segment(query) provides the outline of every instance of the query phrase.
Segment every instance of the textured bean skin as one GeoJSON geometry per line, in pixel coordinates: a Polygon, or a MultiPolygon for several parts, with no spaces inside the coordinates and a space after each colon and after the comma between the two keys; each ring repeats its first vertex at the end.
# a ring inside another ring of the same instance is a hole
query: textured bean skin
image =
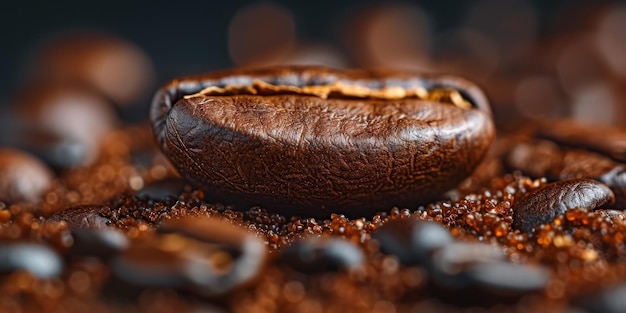
{"type": "Polygon", "coordinates": [[[471,83],[457,78],[430,79],[405,74],[373,73],[357,71],[342,71],[312,67],[290,67],[245,72],[229,71],[172,81],[158,91],[152,103],[151,116],[154,133],[163,151],[186,179],[214,194],[277,210],[310,215],[324,215],[330,212],[361,214],[394,206],[413,206],[432,199],[453,187],[470,174],[483,157],[493,139],[494,129],[487,102],[481,91],[471,83]],[[449,104],[415,99],[389,100],[332,98],[324,99],[313,96],[295,94],[210,96],[182,98],[206,87],[250,83],[254,78],[275,84],[286,84],[294,86],[325,84],[340,81],[376,88],[391,85],[406,87],[421,86],[425,88],[446,87],[458,89],[471,100],[475,108],[465,109],[449,104]]]}
{"type": "Polygon", "coordinates": [[[614,194],[609,187],[595,180],[582,178],[565,180],[549,184],[539,189],[533,191],[527,194],[513,205],[513,222],[512,227],[527,232],[532,231],[537,225],[550,222],[558,215],[565,213],[566,210],[577,208],[592,210],[607,203],[612,203],[616,200],[614,194]]]}

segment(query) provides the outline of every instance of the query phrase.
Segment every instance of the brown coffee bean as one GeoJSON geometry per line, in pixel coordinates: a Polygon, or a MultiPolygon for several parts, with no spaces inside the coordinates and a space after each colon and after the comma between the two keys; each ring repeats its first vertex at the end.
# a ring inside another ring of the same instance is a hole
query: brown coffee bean
{"type": "Polygon", "coordinates": [[[73,207],[57,212],[49,217],[47,221],[52,221],[56,222],[65,221],[70,229],[93,228],[98,229],[107,228],[110,223],[111,225],[111,220],[100,214],[101,210],[106,209],[106,206],[94,205],[82,205],[73,207]]]}
{"type": "Polygon", "coordinates": [[[344,71],[312,67],[281,67],[255,71],[235,70],[172,81],[158,91],[152,103],[151,118],[155,135],[164,152],[185,178],[213,194],[277,210],[309,215],[324,215],[335,212],[357,215],[394,206],[413,206],[439,196],[469,175],[485,154],[494,136],[494,128],[486,99],[478,87],[464,80],[449,77],[431,78],[402,74],[344,71]]]}
{"type": "Polygon", "coordinates": [[[51,186],[53,175],[50,169],[40,161],[34,157],[24,152],[8,148],[0,148],[0,202],[14,203],[19,202],[38,202],[43,193],[51,186]]]}
{"type": "Polygon", "coordinates": [[[296,241],[291,246],[284,248],[280,251],[279,260],[284,264],[301,272],[308,273],[316,273],[329,271],[352,270],[363,266],[365,260],[365,256],[360,248],[348,240],[341,238],[321,238],[311,237],[296,241]]]}
{"type": "Polygon", "coordinates": [[[137,46],[122,39],[108,34],[87,31],[83,32],[67,33],[50,38],[41,48],[35,56],[30,73],[35,79],[49,81],[70,81],[88,85],[96,89],[120,106],[125,106],[134,103],[145,95],[152,83],[154,70],[148,56],[137,46]]]}
{"type": "Polygon", "coordinates": [[[130,244],[128,237],[120,231],[112,228],[108,229],[86,228],[78,228],[72,229],[71,234],[73,239],[73,243],[69,253],[75,256],[80,256],[95,257],[103,259],[107,259],[125,250],[130,244]]]}
{"type": "Polygon", "coordinates": [[[562,214],[566,211],[575,208],[579,208],[592,210],[605,204],[614,202],[615,198],[613,193],[609,187],[595,180],[587,179],[570,179],[549,184],[539,189],[532,191],[514,203],[512,208],[513,212],[513,222],[512,227],[526,232],[530,232],[538,225],[551,222],[556,216],[562,214]]]}
{"type": "Polygon", "coordinates": [[[201,295],[212,296],[227,293],[250,282],[259,274],[265,263],[266,257],[266,247],[264,242],[242,228],[214,218],[187,217],[179,220],[167,220],[160,225],[159,230],[162,234],[158,250],[166,249],[171,253],[176,254],[176,258],[181,260],[181,267],[177,269],[185,279],[186,288],[201,295]]]}
{"type": "Polygon", "coordinates": [[[592,150],[605,155],[622,162],[626,162],[626,129],[615,127],[595,125],[587,125],[571,120],[561,120],[557,121],[551,121],[544,123],[537,129],[537,137],[548,139],[564,145],[592,150]]]}
{"type": "Polygon", "coordinates": [[[60,256],[55,251],[44,245],[34,243],[16,242],[11,243],[4,243],[0,244],[0,273],[8,273],[17,270],[24,270],[41,279],[46,279],[58,277],[63,272],[64,264],[60,256]]]}
{"type": "Polygon", "coordinates": [[[394,255],[398,258],[401,263],[408,265],[423,264],[428,258],[433,251],[453,242],[453,238],[449,231],[440,224],[436,222],[424,221],[414,217],[389,221],[372,233],[372,239],[377,241],[382,252],[394,255]]]}
{"type": "Polygon", "coordinates": [[[471,266],[465,273],[469,280],[475,285],[493,295],[520,296],[527,293],[541,290],[545,288],[548,282],[549,276],[549,272],[545,267],[524,265],[507,262],[498,262],[496,263],[482,263],[471,266]]]}
{"type": "Polygon", "coordinates": [[[587,312],[592,313],[624,313],[626,306],[626,299],[623,297],[626,292],[626,283],[622,282],[621,283],[603,288],[599,290],[594,291],[591,295],[587,295],[583,298],[578,300],[577,304],[587,312]]]}
{"type": "Polygon", "coordinates": [[[98,156],[102,139],[119,125],[119,120],[111,103],[97,92],[78,84],[60,83],[47,83],[27,86],[14,99],[12,105],[17,117],[22,124],[21,129],[17,129],[18,139],[17,145],[39,155],[53,166],[62,169],[91,163],[98,156]]]}
{"type": "Polygon", "coordinates": [[[533,140],[533,141],[521,143],[512,148],[506,159],[507,166],[513,170],[520,170],[525,174],[535,178],[545,177],[552,181],[576,178],[589,178],[597,180],[607,185],[614,193],[616,199],[615,205],[620,207],[626,204],[626,172],[623,165],[606,156],[591,151],[561,147],[549,141],[541,140],[533,140]]]}
{"type": "Polygon", "coordinates": [[[499,248],[490,244],[471,242],[454,242],[441,247],[441,248],[434,251],[428,260],[427,266],[430,274],[434,282],[439,286],[449,289],[458,289],[467,287],[471,282],[465,274],[466,270],[477,264],[487,264],[505,262],[505,257],[503,251],[499,248]]]}
{"type": "Polygon", "coordinates": [[[507,154],[504,160],[508,168],[514,170],[520,170],[525,174],[536,178],[547,177],[552,180],[559,176],[562,165],[563,153],[557,145],[549,141],[539,140],[529,142],[522,142],[514,146],[507,154]]]}

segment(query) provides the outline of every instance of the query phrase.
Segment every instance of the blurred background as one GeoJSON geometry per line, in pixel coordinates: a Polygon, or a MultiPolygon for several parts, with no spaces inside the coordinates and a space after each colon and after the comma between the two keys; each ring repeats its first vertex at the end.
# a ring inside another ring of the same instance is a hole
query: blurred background
{"type": "Polygon", "coordinates": [[[435,1],[275,1],[80,1],[20,1],[0,13],[1,40],[0,55],[0,106],[5,117],[26,107],[36,107],[33,94],[48,95],[51,82],[76,81],[103,94],[105,101],[112,102],[124,121],[145,121],[151,95],[157,87],[172,78],[236,66],[260,66],[276,64],[320,64],[338,67],[391,68],[463,75],[480,84],[488,93],[500,128],[512,127],[528,118],[570,116],[584,121],[618,125],[626,123],[626,88],[626,4],[616,1],[525,1],[521,0],[435,1]]]}

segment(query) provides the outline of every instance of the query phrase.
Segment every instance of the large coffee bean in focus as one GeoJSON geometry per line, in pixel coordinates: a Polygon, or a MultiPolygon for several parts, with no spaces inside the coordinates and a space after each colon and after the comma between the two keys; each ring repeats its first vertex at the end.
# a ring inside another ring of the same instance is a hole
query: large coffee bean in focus
{"type": "Polygon", "coordinates": [[[277,67],[258,70],[230,70],[194,77],[173,80],[158,90],[152,102],[151,119],[155,136],[164,153],[188,181],[218,196],[292,214],[327,216],[330,212],[360,215],[395,206],[413,206],[436,198],[471,174],[486,153],[494,137],[494,126],[486,98],[480,89],[470,82],[455,77],[429,77],[407,73],[392,73],[340,70],[317,67],[277,67]]]}

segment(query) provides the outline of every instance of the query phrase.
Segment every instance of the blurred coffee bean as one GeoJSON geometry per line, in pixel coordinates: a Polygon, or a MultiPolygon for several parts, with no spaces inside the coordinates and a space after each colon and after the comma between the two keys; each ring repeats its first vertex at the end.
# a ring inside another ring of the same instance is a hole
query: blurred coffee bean
{"type": "Polygon", "coordinates": [[[194,292],[210,296],[228,292],[249,282],[257,276],[264,265],[266,257],[266,246],[261,240],[242,228],[217,219],[194,217],[183,218],[183,219],[166,221],[159,226],[159,231],[187,243],[182,246],[189,245],[192,249],[181,251],[187,261],[185,272],[194,292]]]}
{"type": "Polygon", "coordinates": [[[530,50],[537,36],[538,24],[538,13],[535,7],[530,3],[526,1],[516,0],[481,0],[479,1],[473,1],[470,8],[466,11],[465,27],[484,34],[493,40],[497,45],[501,61],[504,65],[519,62],[530,50]]]}
{"type": "Polygon", "coordinates": [[[55,213],[48,218],[48,221],[54,221],[56,222],[65,221],[70,229],[79,229],[83,228],[100,229],[107,228],[110,223],[111,225],[111,220],[100,214],[100,210],[107,208],[106,206],[94,205],[79,205],[81,206],[72,207],[55,213]]]}
{"type": "Polygon", "coordinates": [[[607,156],[619,161],[626,162],[626,129],[615,127],[585,124],[571,120],[559,120],[557,121],[548,121],[544,123],[538,128],[537,137],[550,140],[560,144],[591,150],[607,156]]]}
{"type": "Polygon", "coordinates": [[[144,197],[154,200],[164,200],[170,197],[177,197],[183,193],[187,185],[186,181],[180,178],[167,178],[165,179],[151,182],[138,191],[136,192],[136,196],[141,198],[144,197]]]}
{"type": "Polygon", "coordinates": [[[626,311],[626,288],[626,282],[612,286],[610,286],[578,301],[579,306],[589,313],[625,313],[626,311]]]}
{"type": "Polygon", "coordinates": [[[370,68],[379,68],[430,71],[432,66],[429,51],[431,47],[432,27],[430,18],[423,9],[413,3],[379,3],[364,7],[345,16],[344,29],[341,35],[341,40],[349,55],[349,59],[355,62],[359,67],[370,68]]]}
{"type": "Polygon", "coordinates": [[[516,296],[520,296],[532,292],[540,291],[545,288],[549,278],[549,273],[547,269],[542,267],[536,266],[522,265],[506,262],[498,262],[494,263],[479,263],[472,266],[465,271],[465,275],[469,280],[474,285],[493,295],[507,296],[511,297],[516,296]]]}
{"type": "Polygon", "coordinates": [[[114,229],[80,228],[72,229],[71,233],[73,240],[73,244],[70,250],[70,255],[83,256],[91,256],[103,259],[107,259],[125,250],[130,245],[129,240],[123,232],[114,229]]]}
{"type": "Polygon", "coordinates": [[[409,265],[422,264],[433,251],[446,245],[452,242],[453,238],[447,229],[437,222],[425,221],[415,217],[392,220],[386,223],[372,234],[372,239],[378,241],[381,251],[387,254],[391,254],[396,256],[402,264],[409,265]]]}
{"type": "Polygon", "coordinates": [[[447,288],[463,288],[469,285],[471,281],[466,274],[467,270],[478,264],[491,264],[500,263],[505,260],[504,254],[500,248],[489,244],[481,243],[456,242],[444,246],[440,249],[434,251],[428,266],[431,275],[435,283],[439,286],[447,288]]]}
{"type": "Polygon", "coordinates": [[[123,106],[133,104],[146,95],[153,83],[154,69],[148,57],[138,46],[109,34],[85,31],[86,32],[66,33],[50,38],[35,55],[29,74],[36,80],[72,82],[82,83],[92,87],[99,91],[118,105],[123,106]]]}
{"type": "MultiPolygon", "coordinates": [[[[134,287],[154,287],[177,288],[182,288],[187,284],[186,265],[186,260],[177,251],[173,251],[159,241],[134,243],[120,255],[113,258],[110,262],[110,267],[113,277],[119,281],[134,287]]],[[[127,287],[125,286],[118,286],[121,288],[127,287]]]]}
{"type": "MultiPolygon", "coordinates": [[[[264,265],[266,257],[266,248],[264,242],[242,228],[217,219],[197,217],[188,217],[177,220],[167,220],[160,225],[158,237],[149,244],[142,243],[140,248],[144,253],[131,252],[127,251],[116,259],[119,277],[122,281],[128,278],[123,274],[129,271],[139,271],[129,277],[132,283],[143,285],[167,284],[172,287],[182,284],[184,288],[200,295],[211,296],[223,294],[240,287],[252,281],[260,272],[264,265]],[[150,279],[152,270],[163,271],[156,276],[166,275],[158,280],[150,279]],[[143,254],[152,254],[156,257],[145,258],[143,254]]],[[[129,249],[134,250],[134,246],[129,249]]]]}
{"type": "Polygon", "coordinates": [[[522,142],[513,147],[505,157],[505,163],[509,169],[522,171],[525,174],[535,178],[539,178],[544,177],[553,178],[557,176],[561,169],[563,156],[560,148],[555,144],[549,141],[542,141],[522,142]]]}
{"type": "Polygon", "coordinates": [[[605,156],[590,151],[560,147],[552,142],[544,140],[534,140],[521,143],[512,148],[506,157],[505,162],[509,169],[521,171],[525,174],[535,178],[545,177],[551,181],[575,178],[589,178],[597,180],[607,185],[615,193],[615,205],[619,207],[626,205],[626,172],[623,165],[605,156]]]}
{"type": "Polygon", "coordinates": [[[44,164],[34,157],[24,152],[8,148],[0,148],[0,201],[8,203],[25,202],[38,202],[43,193],[49,188],[54,177],[50,169],[44,164]]]}
{"type": "Polygon", "coordinates": [[[314,273],[332,271],[349,270],[357,268],[363,265],[365,257],[361,249],[348,240],[341,238],[315,238],[311,237],[295,241],[291,246],[283,248],[280,252],[279,261],[301,272],[308,273],[314,273]]]}
{"type": "Polygon", "coordinates": [[[38,278],[45,279],[57,277],[63,272],[63,262],[58,254],[49,248],[43,245],[32,243],[4,243],[0,245],[0,272],[7,273],[17,270],[24,270],[38,278]]]}
{"type": "Polygon", "coordinates": [[[63,168],[89,164],[97,157],[101,140],[118,125],[119,121],[112,105],[104,98],[92,90],[73,84],[59,84],[55,83],[27,87],[14,99],[13,108],[22,124],[17,131],[18,136],[16,144],[36,153],[56,167],[63,168]]]}
{"type": "Polygon", "coordinates": [[[551,222],[556,216],[562,214],[569,209],[580,208],[588,210],[592,210],[608,203],[613,203],[615,200],[614,194],[609,187],[597,181],[589,179],[570,179],[549,184],[543,187],[528,193],[520,199],[515,201],[512,208],[513,212],[513,222],[512,227],[526,232],[530,232],[538,225],[551,222]]]}
{"type": "Polygon", "coordinates": [[[623,3],[613,5],[613,6],[605,11],[601,21],[598,26],[598,31],[596,34],[596,38],[598,49],[611,70],[622,77],[626,77],[626,59],[623,57],[626,52],[626,44],[623,31],[626,27],[626,5],[623,3]]]}
{"type": "Polygon", "coordinates": [[[621,220],[626,220],[626,214],[625,212],[621,210],[605,209],[601,209],[596,211],[602,216],[610,219],[621,220]]]}

